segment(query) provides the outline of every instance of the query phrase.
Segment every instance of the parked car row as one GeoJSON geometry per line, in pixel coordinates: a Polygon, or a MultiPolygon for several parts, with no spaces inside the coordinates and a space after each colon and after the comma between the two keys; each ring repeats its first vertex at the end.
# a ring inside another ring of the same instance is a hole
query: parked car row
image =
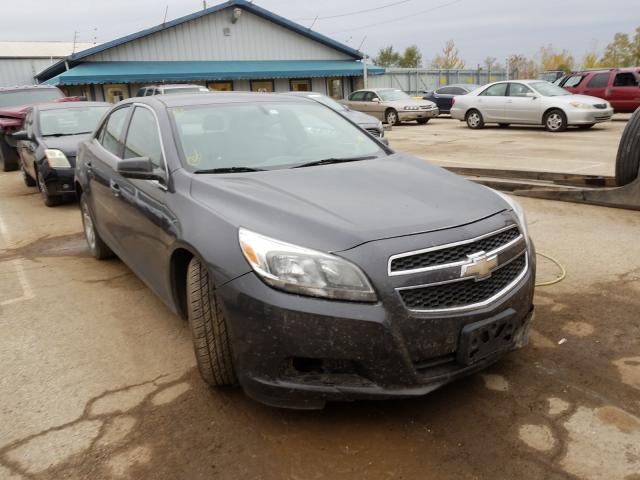
{"type": "MultiPolygon", "coordinates": [[[[197,362],[202,378],[212,386],[240,385],[249,396],[272,406],[321,409],[328,400],[414,397],[427,393],[451,381],[488,366],[508,352],[526,345],[533,311],[535,256],[521,207],[510,198],[413,157],[392,151],[382,140],[357,126],[371,124],[380,132],[380,109],[375,120],[331,104],[317,95],[238,93],[147,95],[110,105],[97,102],[34,105],[28,111],[24,130],[17,134],[25,182],[40,184],[46,204],[57,194],[72,191],[77,196],[87,245],[97,260],[117,255],[176,313],[190,322],[197,362]]],[[[438,110],[424,101],[411,102],[397,92],[375,91],[381,105],[421,121],[438,110]],[[403,109],[418,104],[429,109],[403,109]]]]}

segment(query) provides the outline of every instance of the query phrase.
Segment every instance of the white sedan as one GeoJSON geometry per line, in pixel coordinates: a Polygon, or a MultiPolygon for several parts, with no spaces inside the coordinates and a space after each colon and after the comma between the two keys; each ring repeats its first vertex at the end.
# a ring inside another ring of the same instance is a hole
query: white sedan
{"type": "Polygon", "coordinates": [[[544,125],[548,131],[557,132],[566,130],[568,126],[576,126],[582,129],[587,129],[598,123],[608,121],[612,118],[613,110],[608,102],[599,98],[583,95],[574,95],[564,89],[545,81],[535,80],[520,80],[497,82],[484,86],[466,95],[456,97],[451,112],[451,117],[466,122],[469,128],[474,129],[483,128],[486,123],[496,123],[503,127],[515,124],[544,125]]]}

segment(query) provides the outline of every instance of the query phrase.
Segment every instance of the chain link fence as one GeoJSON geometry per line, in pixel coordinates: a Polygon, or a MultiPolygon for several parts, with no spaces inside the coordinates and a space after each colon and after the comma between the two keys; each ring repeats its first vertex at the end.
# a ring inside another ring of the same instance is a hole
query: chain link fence
{"type": "Polygon", "coordinates": [[[372,75],[368,77],[368,88],[398,88],[409,94],[417,95],[421,92],[437,89],[441,86],[452,84],[474,84],[483,85],[491,82],[509,79],[506,71],[488,71],[484,69],[445,70],[427,69],[386,68],[386,72],[381,75],[372,75]]]}

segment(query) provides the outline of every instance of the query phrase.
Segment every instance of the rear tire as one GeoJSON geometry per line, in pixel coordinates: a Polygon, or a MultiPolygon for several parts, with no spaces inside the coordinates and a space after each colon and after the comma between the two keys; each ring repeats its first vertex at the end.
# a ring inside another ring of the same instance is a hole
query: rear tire
{"type": "Polygon", "coordinates": [[[430,119],[428,118],[424,118],[426,119],[418,119],[416,120],[418,124],[423,125],[428,123],[430,119]]]}
{"type": "Polygon", "coordinates": [[[6,138],[5,134],[0,134],[0,171],[6,172],[13,171],[18,169],[18,155],[16,149],[12,147],[6,142],[6,138]]]}
{"type": "Polygon", "coordinates": [[[21,162],[20,167],[20,169],[22,177],[24,182],[27,187],[33,187],[37,186],[37,182],[28,174],[21,162]]]}
{"type": "Polygon", "coordinates": [[[188,317],[191,327],[195,353],[198,368],[203,379],[209,385],[218,387],[232,385],[237,383],[226,321],[220,302],[215,292],[207,268],[195,256],[189,264],[187,272],[187,297],[188,317]]]}
{"type": "Polygon", "coordinates": [[[546,113],[543,120],[544,125],[546,130],[554,133],[566,131],[567,127],[567,120],[566,116],[563,111],[557,109],[553,109],[546,113]]]}
{"type": "Polygon", "coordinates": [[[94,257],[99,260],[108,259],[114,255],[112,251],[101,238],[96,229],[94,221],[84,194],[80,194],[80,199],[79,199],[84,235],[90,250],[94,257]]]}
{"type": "Polygon", "coordinates": [[[481,113],[477,110],[473,109],[467,112],[465,118],[467,125],[470,129],[482,129],[484,126],[484,120],[481,113]]]}
{"type": "Polygon", "coordinates": [[[396,110],[394,109],[388,109],[385,113],[385,120],[387,124],[392,125],[400,125],[400,121],[399,116],[396,110]]]}
{"type": "Polygon", "coordinates": [[[616,182],[618,186],[626,185],[637,179],[640,175],[640,109],[637,109],[628,122],[623,132],[616,159],[616,182]]]}

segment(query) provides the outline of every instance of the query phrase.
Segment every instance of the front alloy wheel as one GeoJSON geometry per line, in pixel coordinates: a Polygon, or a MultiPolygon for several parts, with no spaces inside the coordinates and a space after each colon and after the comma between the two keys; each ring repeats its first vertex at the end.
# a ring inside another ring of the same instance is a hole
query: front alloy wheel
{"type": "Polygon", "coordinates": [[[81,195],[80,200],[80,205],[82,220],[84,235],[91,252],[96,259],[101,260],[111,257],[113,254],[109,247],[103,241],[96,230],[94,224],[85,195],[81,195]]]}
{"type": "Polygon", "coordinates": [[[552,132],[559,132],[567,130],[567,122],[566,117],[562,111],[558,110],[554,110],[546,114],[544,122],[546,130],[552,132]]]}
{"type": "Polygon", "coordinates": [[[400,123],[397,111],[391,109],[389,110],[388,110],[385,116],[385,117],[387,124],[392,125],[397,125],[400,123]]]}

